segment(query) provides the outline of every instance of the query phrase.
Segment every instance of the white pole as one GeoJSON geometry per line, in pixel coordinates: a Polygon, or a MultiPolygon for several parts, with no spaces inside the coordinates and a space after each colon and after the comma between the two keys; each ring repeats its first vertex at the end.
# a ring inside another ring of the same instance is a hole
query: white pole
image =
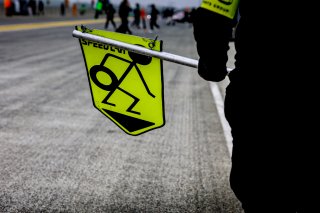
{"type": "Polygon", "coordinates": [[[145,55],[154,57],[168,61],[188,66],[196,68],[198,67],[198,60],[196,60],[165,52],[161,52],[155,51],[139,46],[122,42],[102,37],[86,33],[83,33],[77,30],[74,30],[72,34],[73,36],[74,37],[93,41],[110,45],[114,46],[134,52],[145,55]]]}
{"type": "MultiPolygon", "coordinates": [[[[72,34],[73,36],[74,37],[93,41],[110,45],[125,49],[129,51],[134,52],[145,55],[155,57],[161,59],[179,64],[184,65],[195,68],[198,68],[198,60],[192,59],[185,57],[165,52],[161,52],[155,51],[139,46],[126,43],[106,38],[86,33],[83,33],[77,30],[74,30],[72,34]]],[[[233,69],[227,67],[227,71],[229,72],[233,69]]]]}

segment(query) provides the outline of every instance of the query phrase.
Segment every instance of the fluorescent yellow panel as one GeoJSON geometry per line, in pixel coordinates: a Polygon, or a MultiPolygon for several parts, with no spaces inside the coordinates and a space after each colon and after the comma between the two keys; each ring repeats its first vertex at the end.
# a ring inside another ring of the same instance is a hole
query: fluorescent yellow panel
{"type": "Polygon", "coordinates": [[[201,6],[201,7],[212,11],[216,13],[220,14],[229,18],[233,19],[238,7],[239,0],[203,0],[201,6]]]}
{"type": "MultiPolygon", "coordinates": [[[[112,46],[83,39],[79,39],[85,62],[94,106],[110,119],[124,131],[131,135],[138,135],[156,128],[162,127],[165,123],[163,89],[163,83],[162,60],[152,57],[142,55],[112,46]]],[[[95,35],[135,45],[139,45],[150,49],[149,44],[153,42],[155,44],[153,50],[158,51],[162,51],[162,42],[132,35],[118,33],[99,30],[91,30],[91,32],[85,32],[95,35]]],[[[81,31],[78,26],[77,30],[81,31]]]]}

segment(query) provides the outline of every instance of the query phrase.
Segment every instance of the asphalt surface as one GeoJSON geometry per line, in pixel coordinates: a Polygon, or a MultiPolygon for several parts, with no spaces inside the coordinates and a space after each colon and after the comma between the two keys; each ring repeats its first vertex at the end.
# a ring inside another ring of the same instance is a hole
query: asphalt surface
{"type": "MultiPolygon", "coordinates": [[[[216,101],[211,94],[210,84],[199,77],[195,69],[164,61],[164,91],[166,123],[164,127],[136,136],[127,135],[113,123],[93,107],[86,71],[78,40],[72,37],[73,26],[59,27],[18,31],[0,32],[0,212],[193,212],[236,213],[242,212],[240,205],[229,187],[230,157],[216,101]]],[[[134,34],[152,38],[157,34],[164,42],[164,51],[196,59],[197,55],[191,27],[186,24],[166,26],[161,22],[161,29],[153,34],[133,29],[134,34]]],[[[222,96],[228,81],[224,80],[219,86],[222,96]]],[[[103,23],[87,25],[92,28],[103,29],[103,23]]],[[[231,43],[230,55],[235,54],[231,43]]],[[[232,58],[227,66],[232,67],[232,58]]],[[[10,20],[15,23],[22,23],[23,19],[17,22],[10,20]]]]}

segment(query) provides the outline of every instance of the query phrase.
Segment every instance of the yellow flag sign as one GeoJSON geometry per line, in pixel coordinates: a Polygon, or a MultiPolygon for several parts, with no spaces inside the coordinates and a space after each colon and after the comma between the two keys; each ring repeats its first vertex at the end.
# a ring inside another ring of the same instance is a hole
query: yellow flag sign
{"type": "MultiPolygon", "coordinates": [[[[162,60],[160,59],[135,53],[116,47],[84,39],[79,39],[87,71],[94,106],[102,113],[110,119],[124,131],[131,135],[138,135],[156,128],[162,127],[165,123],[164,111],[163,84],[163,77],[162,60]]],[[[130,44],[137,45],[156,51],[162,51],[162,41],[155,41],[151,39],[131,35],[92,29],[85,32],[102,37],[103,37],[130,44]]],[[[80,27],[76,27],[77,30],[81,31],[80,27]]]]}
{"type": "Polygon", "coordinates": [[[240,0],[203,0],[200,6],[201,7],[212,11],[219,14],[227,17],[231,19],[233,19],[236,13],[238,6],[240,0]]]}

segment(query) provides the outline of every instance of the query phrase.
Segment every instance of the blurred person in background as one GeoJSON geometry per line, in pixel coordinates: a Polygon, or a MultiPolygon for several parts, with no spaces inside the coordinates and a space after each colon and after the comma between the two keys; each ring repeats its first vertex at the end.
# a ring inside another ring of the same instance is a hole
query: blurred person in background
{"type": "Polygon", "coordinates": [[[95,12],[94,19],[98,19],[100,15],[101,14],[102,14],[103,9],[104,5],[102,0],[98,0],[95,7],[95,12]]]}
{"type": "Polygon", "coordinates": [[[144,7],[143,6],[140,10],[140,16],[142,24],[142,27],[144,31],[145,33],[147,29],[146,22],[146,11],[144,7]]]}
{"type": "Polygon", "coordinates": [[[132,32],[129,28],[129,22],[128,20],[129,14],[132,10],[130,4],[128,0],[123,0],[120,5],[119,8],[119,15],[121,19],[121,24],[116,30],[116,32],[125,33],[133,34],[132,33],[132,32]]]}
{"type": "Polygon", "coordinates": [[[40,15],[44,15],[44,4],[42,0],[39,0],[38,5],[38,14],[40,15]]]}
{"type": "Polygon", "coordinates": [[[63,16],[65,15],[65,5],[63,1],[60,3],[60,15],[63,16]]]}
{"type": "Polygon", "coordinates": [[[171,26],[169,25],[173,25],[175,24],[173,20],[172,21],[172,17],[174,13],[174,8],[166,8],[163,12],[163,17],[166,21],[166,25],[171,26]]]}
{"type": "Polygon", "coordinates": [[[155,4],[151,4],[150,25],[150,32],[153,32],[155,26],[158,29],[160,29],[160,27],[157,22],[158,16],[160,12],[159,11],[156,7],[155,4]]]}
{"type": "Polygon", "coordinates": [[[91,0],[91,9],[94,9],[95,4],[95,0],[91,0]]]}
{"type": "Polygon", "coordinates": [[[136,3],[136,5],[133,11],[134,17],[134,19],[131,25],[132,26],[138,28],[136,29],[140,29],[140,7],[139,3],[136,3]]]}
{"type": "Polygon", "coordinates": [[[69,0],[64,0],[64,4],[66,9],[70,8],[69,7],[69,0]]]}
{"type": "Polygon", "coordinates": [[[37,14],[36,7],[36,1],[34,0],[29,0],[28,5],[29,10],[29,14],[36,15],[37,14]]]}
{"type": "Polygon", "coordinates": [[[79,10],[79,14],[82,15],[80,16],[85,15],[87,9],[85,4],[81,4],[79,10]]]}
{"type": "Polygon", "coordinates": [[[5,14],[7,16],[12,16],[14,13],[14,5],[12,1],[10,0],[4,0],[4,4],[5,14]]]}
{"type": "Polygon", "coordinates": [[[78,13],[78,10],[77,5],[78,4],[74,3],[72,5],[72,16],[76,17],[78,13]]]}
{"type": "Polygon", "coordinates": [[[106,16],[105,29],[107,29],[110,21],[113,26],[116,31],[116,23],[114,21],[114,15],[116,12],[116,11],[112,3],[108,3],[110,4],[107,4],[106,9],[106,16]]]}

